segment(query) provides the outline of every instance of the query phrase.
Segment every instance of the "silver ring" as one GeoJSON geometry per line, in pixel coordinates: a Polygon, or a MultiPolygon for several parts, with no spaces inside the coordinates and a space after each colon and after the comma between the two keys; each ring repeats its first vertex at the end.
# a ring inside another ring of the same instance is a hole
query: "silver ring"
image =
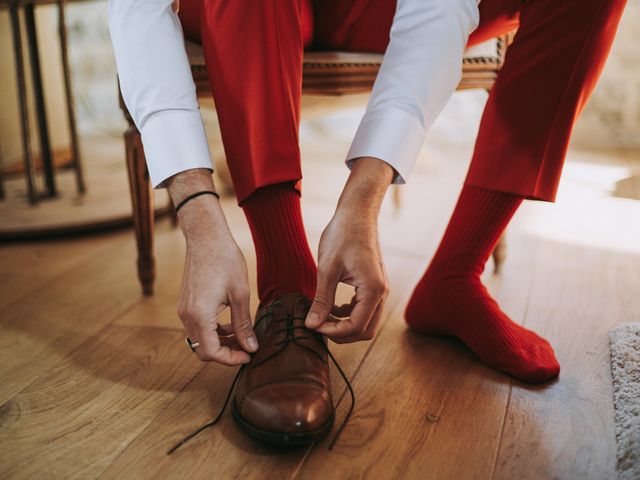
{"type": "Polygon", "coordinates": [[[198,342],[193,342],[188,336],[185,340],[186,343],[189,347],[194,354],[196,350],[196,348],[201,344],[198,342]]]}

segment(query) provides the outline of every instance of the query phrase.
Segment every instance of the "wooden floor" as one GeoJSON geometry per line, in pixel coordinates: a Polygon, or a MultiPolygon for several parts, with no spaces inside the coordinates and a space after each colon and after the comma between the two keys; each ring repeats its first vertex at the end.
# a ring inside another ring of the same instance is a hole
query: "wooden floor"
{"type": "MultiPolygon", "coordinates": [[[[352,381],[357,395],[356,412],[331,453],[325,441],[311,447],[287,451],[256,444],[239,432],[230,416],[170,457],[164,452],[180,437],[210,418],[220,405],[235,371],[219,365],[201,365],[185,347],[175,307],[180,283],[184,245],[181,233],[162,221],[157,230],[158,282],[154,298],[143,298],[137,285],[133,236],[129,230],[83,238],[0,246],[0,478],[296,478],[605,479],[614,477],[615,448],[607,333],[614,325],[640,319],[640,201],[616,194],[616,185],[634,176],[633,155],[622,152],[571,152],[558,205],[526,203],[510,229],[508,258],[502,275],[494,277],[488,272],[485,279],[505,310],[517,321],[549,338],[563,367],[560,380],[545,387],[528,387],[484,366],[458,343],[411,334],[403,325],[403,306],[441,236],[463,178],[470,146],[425,152],[410,185],[402,189],[402,208],[398,211],[387,201],[382,212],[380,229],[392,292],[381,331],[373,342],[331,347],[352,381]]],[[[326,145],[312,132],[302,131],[306,142],[304,213],[313,250],[332,211],[346,172],[337,159],[344,155],[344,144],[326,145]]],[[[255,261],[247,226],[232,198],[223,202],[233,229],[253,272],[255,261]]],[[[333,372],[333,388],[340,419],[347,404],[341,379],[333,372]]]]}

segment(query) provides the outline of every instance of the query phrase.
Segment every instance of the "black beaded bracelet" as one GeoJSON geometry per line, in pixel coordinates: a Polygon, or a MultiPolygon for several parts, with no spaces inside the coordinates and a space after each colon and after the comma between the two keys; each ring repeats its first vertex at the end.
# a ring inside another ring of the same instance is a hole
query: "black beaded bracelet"
{"type": "Polygon", "coordinates": [[[180,202],[175,208],[176,213],[188,202],[193,199],[202,195],[212,195],[219,199],[219,194],[214,191],[201,191],[193,194],[187,197],[180,202]]]}

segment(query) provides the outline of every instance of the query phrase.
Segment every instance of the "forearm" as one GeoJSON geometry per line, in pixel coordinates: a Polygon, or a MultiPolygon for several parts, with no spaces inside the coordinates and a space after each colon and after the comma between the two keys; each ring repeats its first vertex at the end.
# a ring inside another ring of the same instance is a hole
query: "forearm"
{"type": "Polygon", "coordinates": [[[367,222],[376,221],[383,200],[386,192],[393,179],[395,172],[388,164],[376,158],[365,157],[357,159],[353,164],[350,175],[338,202],[336,215],[348,215],[352,221],[361,220],[367,222]]]}

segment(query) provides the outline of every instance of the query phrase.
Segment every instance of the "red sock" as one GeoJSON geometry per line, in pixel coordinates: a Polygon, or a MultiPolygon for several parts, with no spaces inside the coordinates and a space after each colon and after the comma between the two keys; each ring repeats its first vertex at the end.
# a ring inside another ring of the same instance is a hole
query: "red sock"
{"type": "Polygon", "coordinates": [[[501,235],[522,201],[520,196],[465,185],[440,245],[429,267],[413,293],[405,313],[407,323],[412,329],[429,334],[454,336],[461,340],[484,362],[525,382],[536,383],[545,382],[559,375],[559,366],[552,348],[546,340],[515,323],[502,311],[481,282],[480,277],[489,256],[501,235]]]}
{"type": "Polygon", "coordinates": [[[291,183],[282,183],[260,188],[247,198],[241,205],[247,218],[256,250],[258,289],[259,297],[262,304],[266,304],[287,293],[300,293],[312,299],[315,293],[317,271],[315,262],[308,243],[301,215],[300,196],[291,183]]]}

